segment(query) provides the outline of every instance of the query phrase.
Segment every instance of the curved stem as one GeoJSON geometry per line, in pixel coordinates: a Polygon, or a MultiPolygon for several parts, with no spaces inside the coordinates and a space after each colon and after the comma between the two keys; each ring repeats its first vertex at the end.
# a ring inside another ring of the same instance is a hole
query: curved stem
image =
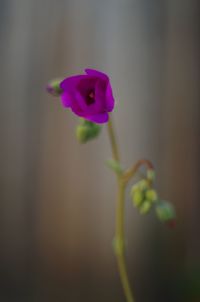
{"type": "Polygon", "coordinates": [[[147,169],[153,170],[154,169],[153,165],[149,160],[145,159],[140,159],[142,160],[139,160],[128,170],[124,173],[124,175],[123,179],[126,184],[131,178],[135,176],[136,173],[140,167],[140,166],[144,165],[148,168],[147,169]]]}
{"type": "MultiPolygon", "coordinates": [[[[123,180],[123,174],[121,175],[117,175],[118,187],[117,205],[116,216],[116,225],[115,244],[117,245],[117,249],[115,246],[115,251],[117,259],[118,267],[121,281],[124,291],[124,292],[127,302],[135,302],[131,289],[128,276],[126,265],[125,257],[124,230],[124,214],[125,194],[126,184],[123,180]]],[[[110,117],[108,124],[108,131],[109,137],[111,144],[113,159],[119,162],[120,162],[119,153],[119,152],[114,131],[111,118],[110,117]]]]}

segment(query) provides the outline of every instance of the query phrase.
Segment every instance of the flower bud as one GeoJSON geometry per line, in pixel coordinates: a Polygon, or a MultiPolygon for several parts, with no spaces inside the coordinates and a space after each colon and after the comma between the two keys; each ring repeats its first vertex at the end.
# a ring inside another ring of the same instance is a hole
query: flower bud
{"type": "Polygon", "coordinates": [[[99,135],[101,128],[102,127],[98,125],[88,121],[84,120],[83,121],[80,125],[77,126],[76,131],[76,136],[79,142],[81,143],[85,143],[90,140],[95,138],[99,135]]]}
{"type": "Polygon", "coordinates": [[[138,182],[139,189],[140,188],[142,190],[147,190],[149,187],[149,182],[145,179],[144,179],[138,182]]]}
{"type": "Polygon", "coordinates": [[[138,183],[136,183],[136,184],[132,186],[131,191],[131,196],[133,196],[134,192],[138,191],[139,190],[140,190],[138,183]]]}
{"type": "Polygon", "coordinates": [[[155,181],[155,170],[153,169],[148,169],[147,172],[147,179],[152,182],[155,181]]]}
{"type": "Polygon", "coordinates": [[[137,191],[133,192],[132,196],[132,200],[135,207],[140,207],[140,206],[142,203],[144,199],[144,195],[142,191],[138,189],[139,190],[135,190],[137,191]]]}
{"type": "Polygon", "coordinates": [[[176,216],[174,208],[172,204],[166,201],[160,201],[156,206],[156,214],[159,220],[163,222],[168,222],[175,219],[176,216]]]}
{"type": "Polygon", "coordinates": [[[76,136],[79,142],[82,143],[83,143],[87,142],[88,138],[88,128],[84,126],[80,125],[78,125],[76,129],[76,136]]]}
{"type": "Polygon", "coordinates": [[[146,199],[147,199],[152,202],[156,202],[158,200],[158,196],[156,191],[152,189],[148,190],[147,190],[145,194],[146,199]]]}
{"type": "Polygon", "coordinates": [[[60,88],[60,84],[62,80],[58,79],[54,79],[56,80],[52,80],[47,86],[46,89],[51,95],[56,96],[60,96],[62,92],[62,89],[60,88]]]}
{"type": "Polygon", "coordinates": [[[140,210],[140,214],[147,214],[150,210],[152,206],[152,205],[151,201],[147,200],[144,200],[141,206],[140,207],[139,212],[140,210]]]}

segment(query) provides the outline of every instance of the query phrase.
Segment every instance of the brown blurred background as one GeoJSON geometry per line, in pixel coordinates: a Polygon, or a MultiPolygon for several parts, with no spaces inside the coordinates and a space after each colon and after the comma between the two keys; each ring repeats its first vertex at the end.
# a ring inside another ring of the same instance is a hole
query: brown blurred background
{"type": "Polygon", "coordinates": [[[152,0],[100,0],[0,0],[0,98],[0,139],[1,144],[0,165],[0,302],[22,302],[26,301],[57,302],[67,301],[72,302],[120,302],[124,300],[111,245],[114,232],[115,191],[116,187],[113,174],[105,165],[105,160],[111,156],[110,148],[105,127],[99,139],[84,146],[79,145],[73,133],[78,119],[62,107],[59,100],[47,95],[44,88],[49,79],[81,73],[85,67],[97,68],[110,74],[116,100],[115,123],[124,164],[128,166],[141,157],[147,157],[153,161],[157,170],[157,187],[162,197],[171,201],[176,205],[178,216],[176,229],[171,231],[157,221],[153,213],[143,218],[133,208],[127,193],[126,222],[128,267],[137,302],[200,302],[200,255],[199,150],[200,124],[199,120],[200,72],[200,2],[196,0],[152,0]]]}

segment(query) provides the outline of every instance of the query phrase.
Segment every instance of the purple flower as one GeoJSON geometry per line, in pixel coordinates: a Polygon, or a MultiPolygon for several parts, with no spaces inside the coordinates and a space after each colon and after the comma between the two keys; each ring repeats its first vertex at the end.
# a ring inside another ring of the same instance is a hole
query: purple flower
{"type": "Polygon", "coordinates": [[[69,107],[77,115],[87,120],[97,123],[106,123],[109,118],[108,112],[112,111],[114,107],[114,100],[110,83],[110,81],[107,75],[99,71],[90,69],[85,69],[86,74],[73,76],[65,79],[60,83],[60,87],[62,91],[61,96],[62,102],[64,107],[69,107]]]}

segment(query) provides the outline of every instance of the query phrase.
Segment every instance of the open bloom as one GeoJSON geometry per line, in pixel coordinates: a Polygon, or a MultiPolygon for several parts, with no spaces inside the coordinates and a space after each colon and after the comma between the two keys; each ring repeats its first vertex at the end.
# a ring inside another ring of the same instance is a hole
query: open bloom
{"type": "Polygon", "coordinates": [[[60,83],[60,87],[62,91],[61,96],[62,102],[64,107],[69,107],[77,115],[87,120],[97,123],[104,123],[108,121],[109,117],[108,112],[112,111],[114,107],[114,100],[110,83],[109,77],[105,74],[99,71],[90,69],[85,69],[86,74],[69,77],[65,79],[60,83]]]}

